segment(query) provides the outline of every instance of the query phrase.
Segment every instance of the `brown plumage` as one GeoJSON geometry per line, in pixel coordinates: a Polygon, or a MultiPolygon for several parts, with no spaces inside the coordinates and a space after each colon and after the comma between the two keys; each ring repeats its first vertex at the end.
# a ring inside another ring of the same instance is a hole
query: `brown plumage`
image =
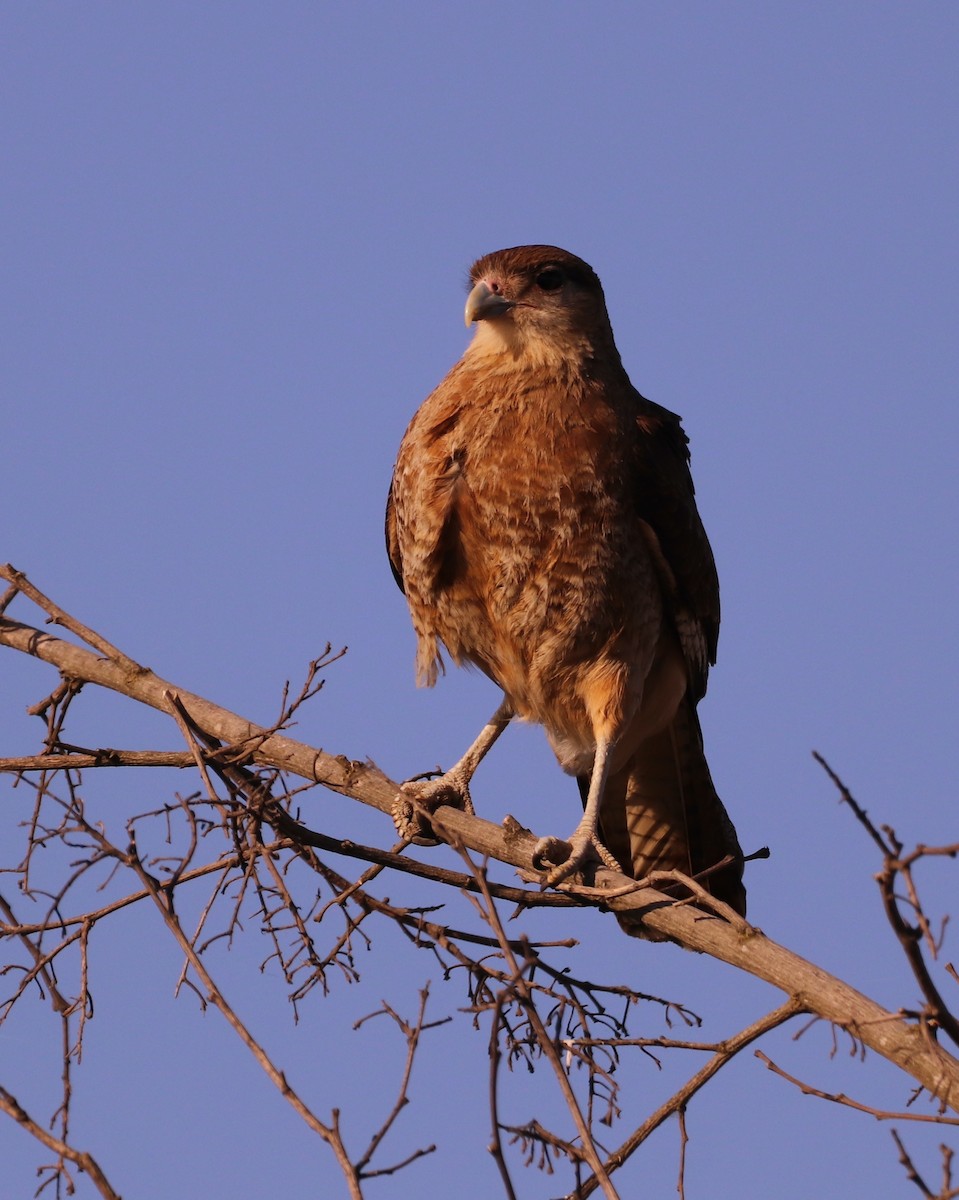
{"type": "Polygon", "coordinates": [[[475,664],[503,689],[505,701],[467,755],[438,782],[406,786],[398,801],[397,824],[407,834],[427,833],[409,797],[428,809],[457,800],[469,807],[468,778],[513,714],[542,724],[563,769],[579,778],[585,812],[568,845],[544,838],[538,853],[555,864],[546,881],[555,884],[583,863],[594,844],[636,879],[660,868],[696,874],[732,854],[734,862],[705,882],[716,896],[745,912],[741,849],[708,773],[696,711],[716,655],[720,595],[713,557],[695,504],[687,444],[678,416],[642,397],[632,386],[617,353],[599,279],[586,262],[554,246],[527,246],[494,252],[473,265],[466,318],[478,328],[466,353],[413,417],[398,453],[387,511],[387,541],[393,571],[406,595],[418,641],[417,672],[420,683],[435,683],[443,644],[456,664],[475,664]]]}

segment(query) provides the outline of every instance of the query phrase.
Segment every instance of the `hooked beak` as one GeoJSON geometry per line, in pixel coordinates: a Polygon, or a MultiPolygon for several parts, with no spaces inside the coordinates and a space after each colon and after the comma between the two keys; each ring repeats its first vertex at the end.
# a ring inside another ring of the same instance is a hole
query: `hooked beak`
{"type": "Polygon", "coordinates": [[[474,322],[490,319],[501,315],[513,306],[513,302],[491,290],[486,282],[480,281],[473,288],[469,294],[466,304],[464,316],[466,325],[470,326],[474,322]]]}

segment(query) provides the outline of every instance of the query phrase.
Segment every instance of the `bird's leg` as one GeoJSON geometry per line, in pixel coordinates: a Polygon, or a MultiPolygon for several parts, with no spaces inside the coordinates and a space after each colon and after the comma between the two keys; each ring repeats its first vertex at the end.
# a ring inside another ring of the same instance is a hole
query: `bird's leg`
{"type": "Polygon", "coordinates": [[[582,819],[567,842],[553,837],[544,837],[539,840],[533,852],[533,862],[537,869],[545,869],[547,864],[554,864],[544,880],[544,886],[555,886],[570,876],[591,857],[597,857],[610,869],[621,871],[622,867],[597,837],[599,813],[609,769],[610,757],[613,746],[612,740],[604,736],[597,742],[587,799],[582,819]]]}
{"type": "Polygon", "coordinates": [[[479,764],[511,720],[514,711],[505,696],[500,705],[463,756],[451,769],[435,779],[410,781],[403,784],[393,803],[392,817],[400,836],[411,840],[417,845],[435,845],[439,842],[432,831],[429,816],[444,804],[458,808],[472,815],[474,810],[469,791],[470,781],[479,764]]]}

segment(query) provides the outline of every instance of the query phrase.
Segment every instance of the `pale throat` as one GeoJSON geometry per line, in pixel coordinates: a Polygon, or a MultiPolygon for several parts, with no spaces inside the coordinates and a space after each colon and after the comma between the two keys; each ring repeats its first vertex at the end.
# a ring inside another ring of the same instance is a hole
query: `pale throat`
{"type": "Polygon", "coordinates": [[[525,366],[553,368],[577,366],[590,351],[588,340],[565,332],[561,337],[546,336],[528,326],[521,327],[508,317],[478,322],[474,337],[463,357],[475,365],[482,361],[484,368],[496,371],[511,370],[521,358],[525,366]]]}

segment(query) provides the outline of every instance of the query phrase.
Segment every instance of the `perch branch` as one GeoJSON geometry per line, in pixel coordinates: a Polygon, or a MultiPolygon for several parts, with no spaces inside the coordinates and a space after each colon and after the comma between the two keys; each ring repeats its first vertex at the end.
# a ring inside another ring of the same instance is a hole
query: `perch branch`
{"type": "MultiPolygon", "coordinates": [[[[762,979],[785,992],[796,1004],[844,1029],[909,1074],[943,1104],[959,1112],[959,1062],[929,1037],[927,1031],[887,1010],[847,984],[766,937],[758,928],[739,928],[689,906],[679,905],[654,889],[645,888],[608,900],[608,908],[639,914],[650,929],[693,950],[707,953],[762,979]]],[[[2,566],[0,576],[35,601],[54,620],[88,642],[96,652],[5,617],[0,618],[0,644],[54,665],[65,678],[97,684],[171,715],[173,696],[195,725],[230,746],[236,761],[248,760],[294,774],[389,814],[399,787],[372,763],[334,756],[249,721],[163,679],[119,652],[61,611],[10,566],[2,566]]],[[[531,869],[536,836],[511,824],[507,829],[449,807],[440,807],[433,821],[471,851],[525,870],[531,869]]],[[[635,882],[606,868],[598,868],[589,883],[610,892],[635,882]]],[[[575,886],[563,888],[575,896],[575,886]]]]}

